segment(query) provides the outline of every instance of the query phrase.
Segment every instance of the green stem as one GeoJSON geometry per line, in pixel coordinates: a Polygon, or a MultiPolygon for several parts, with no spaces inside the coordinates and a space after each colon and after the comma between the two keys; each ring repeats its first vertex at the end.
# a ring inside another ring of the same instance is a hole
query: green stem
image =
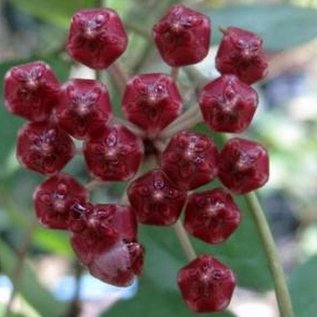
{"type": "Polygon", "coordinates": [[[174,225],[173,227],[177,236],[178,239],[185,254],[189,261],[190,261],[194,260],[197,256],[197,255],[193,247],[185,230],[180,220],[178,220],[174,225]]]}
{"type": "Polygon", "coordinates": [[[138,59],[132,67],[132,74],[134,74],[139,73],[142,68],[146,63],[148,60],[153,48],[152,42],[149,40],[147,40],[144,46],[139,58],[138,59]]]}
{"type": "Polygon", "coordinates": [[[106,0],[96,0],[96,7],[106,7],[106,0]]]}
{"type": "Polygon", "coordinates": [[[103,185],[104,183],[105,185],[105,181],[103,181],[96,179],[92,179],[92,180],[88,182],[85,186],[85,187],[88,191],[92,191],[97,188],[103,185]]]}
{"type": "Polygon", "coordinates": [[[129,23],[130,22],[125,22],[125,25],[127,29],[142,37],[146,39],[151,40],[151,35],[148,31],[141,27],[135,24],[129,23]]]}
{"type": "Polygon", "coordinates": [[[144,138],[146,135],[144,131],[137,126],[131,122],[119,117],[114,117],[114,122],[118,123],[122,125],[123,125],[131,131],[137,136],[141,138],[144,138]]]}
{"type": "Polygon", "coordinates": [[[98,80],[102,82],[103,82],[102,78],[103,80],[102,71],[101,70],[97,71],[95,73],[96,80],[98,80]]]}
{"type": "Polygon", "coordinates": [[[122,95],[123,92],[125,88],[126,82],[128,81],[129,77],[128,73],[125,70],[119,62],[118,61],[114,63],[108,68],[108,72],[110,73],[114,85],[119,94],[122,95]]]}
{"type": "Polygon", "coordinates": [[[179,72],[179,67],[172,67],[171,70],[171,76],[175,83],[176,83],[178,78],[179,72]]]}
{"type": "Polygon", "coordinates": [[[32,239],[35,228],[37,223],[35,219],[33,217],[25,234],[25,236],[21,246],[17,252],[18,256],[17,257],[17,261],[14,268],[13,268],[11,276],[11,281],[13,285],[13,288],[11,292],[10,297],[6,306],[6,309],[4,313],[3,317],[7,317],[11,316],[11,312],[13,303],[17,293],[19,285],[19,282],[23,272],[24,263],[25,263],[28,251],[32,242],[32,239]]]}
{"type": "Polygon", "coordinates": [[[277,248],[272,235],[270,228],[260,204],[255,193],[253,192],[244,196],[246,202],[249,208],[261,240],[263,247],[264,251],[266,255],[269,267],[273,280],[275,289],[276,297],[278,304],[281,317],[295,317],[285,276],[278,253],[277,248]]]}
{"type": "Polygon", "coordinates": [[[178,132],[192,127],[196,125],[198,123],[203,121],[201,113],[198,105],[193,105],[163,130],[160,132],[159,136],[161,140],[165,140],[168,139],[178,132]]]}

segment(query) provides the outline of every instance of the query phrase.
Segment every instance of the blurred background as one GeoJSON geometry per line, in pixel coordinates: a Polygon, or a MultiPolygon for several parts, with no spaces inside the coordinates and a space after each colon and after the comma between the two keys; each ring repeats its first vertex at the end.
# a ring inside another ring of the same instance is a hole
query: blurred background
{"type": "MultiPolygon", "coordinates": [[[[102,4],[119,11],[129,34],[129,47],[120,60],[130,74],[154,71],[169,72],[169,68],[161,61],[149,35],[152,26],[172,4],[182,3],[210,15],[213,27],[212,44],[209,56],[198,65],[180,73],[181,89],[189,104],[193,98],[187,93],[191,83],[188,74],[203,76],[207,80],[218,75],[214,67],[214,56],[221,36],[218,27],[238,26],[259,34],[264,38],[264,44],[270,63],[269,77],[255,86],[261,99],[252,127],[244,134],[265,144],[270,151],[271,173],[270,181],[260,192],[260,198],[272,229],[287,276],[297,316],[314,317],[317,309],[317,0],[244,0],[175,1],[171,0],[133,0],[129,1],[117,0],[98,1],[94,0],[0,0],[0,77],[1,85],[6,71],[14,65],[40,59],[49,63],[61,81],[67,80],[69,76],[94,77],[92,71],[73,62],[64,51],[70,17],[77,10],[102,4]]],[[[175,278],[176,271],[187,262],[171,229],[140,227],[140,239],[147,250],[144,275],[130,287],[122,289],[106,285],[89,276],[78,263],[69,245],[67,233],[43,229],[34,218],[32,196],[35,187],[43,181],[43,177],[20,167],[15,157],[15,139],[23,120],[8,114],[3,106],[3,99],[0,93],[0,316],[52,317],[65,316],[147,316],[151,317],[176,316],[195,316],[187,310],[178,293],[175,278]]],[[[198,253],[211,253],[232,267],[237,275],[238,287],[228,311],[213,315],[217,317],[250,317],[278,317],[270,275],[261,246],[246,205],[241,198],[237,198],[245,217],[240,228],[227,242],[214,248],[192,239],[198,253]]],[[[122,191],[123,183],[100,187],[91,198],[96,202],[116,201],[122,191]]],[[[82,158],[77,158],[66,167],[67,171],[85,183],[89,178],[82,158]]],[[[111,70],[102,77],[108,86],[116,113],[120,114],[120,94],[111,80],[111,70]]]]}

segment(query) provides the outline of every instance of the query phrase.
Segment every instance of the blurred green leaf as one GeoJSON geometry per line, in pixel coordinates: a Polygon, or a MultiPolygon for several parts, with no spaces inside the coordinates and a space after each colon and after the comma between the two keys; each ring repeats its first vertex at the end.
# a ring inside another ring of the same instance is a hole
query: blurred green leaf
{"type": "Polygon", "coordinates": [[[10,0],[14,5],[32,15],[41,19],[48,21],[57,25],[63,27],[67,28],[69,26],[71,17],[74,13],[80,9],[94,7],[98,4],[96,0],[78,0],[74,1],[56,0],[26,0],[10,0]]]}
{"type": "Polygon", "coordinates": [[[128,10],[131,6],[134,6],[134,1],[129,1],[107,0],[106,6],[113,9],[114,10],[119,14],[121,18],[124,18],[128,10]]]}
{"type": "Polygon", "coordinates": [[[127,15],[126,20],[130,22],[136,23],[141,22],[140,24],[144,30],[144,25],[148,25],[147,29],[145,29],[150,35],[151,29],[153,24],[161,18],[171,6],[180,1],[176,0],[164,0],[158,1],[138,0],[134,0],[127,15]]]}
{"type": "MultiPolygon", "coordinates": [[[[0,316],[4,316],[6,309],[6,308],[1,302],[0,304],[0,316]]],[[[25,315],[18,313],[11,312],[10,315],[10,317],[26,317],[25,315]]]]}
{"type": "Polygon", "coordinates": [[[68,233],[61,231],[53,230],[49,230],[42,228],[37,228],[34,234],[33,239],[33,243],[47,251],[51,252],[57,255],[60,255],[68,257],[72,257],[73,253],[69,243],[68,233]]]}
{"type": "Polygon", "coordinates": [[[30,220],[27,213],[26,212],[22,212],[17,206],[15,202],[11,198],[6,188],[2,186],[2,183],[0,186],[0,196],[1,212],[3,217],[10,221],[8,221],[7,225],[11,225],[13,224],[18,227],[16,228],[22,229],[26,228],[30,222],[30,220]]]}
{"type": "MultiPolygon", "coordinates": [[[[62,316],[65,309],[65,304],[60,302],[56,300],[50,292],[43,286],[38,281],[33,269],[27,261],[23,266],[23,271],[19,279],[18,286],[19,284],[18,291],[31,306],[39,312],[41,316],[50,317],[62,316]]],[[[3,271],[6,275],[11,276],[17,261],[17,257],[11,248],[4,242],[0,239],[0,261],[1,267],[3,271]]]]}
{"type": "Polygon", "coordinates": [[[244,28],[256,33],[262,36],[264,40],[264,45],[267,50],[272,51],[277,51],[286,50],[303,44],[317,37],[317,10],[310,8],[306,8],[288,4],[280,4],[278,5],[237,5],[211,11],[210,9],[201,9],[201,11],[210,16],[214,30],[212,39],[212,43],[215,44],[219,42],[222,36],[219,27],[223,27],[234,26],[244,28]]]}
{"type": "Polygon", "coordinates": [[[294,270],[290,276],[289,283],[290,291],[295,311],[296,316],[305,317],[310,317],[316,315],[317,307],[317,285],[316,281],[317,271],[317,256],[314,256],[304,263],[300,265],[294,270]]]}
{"type": "MultiPolygon", "coordinates": [[[[140,280],[140,288],[135,298],[131,300],[118,302],[110,311],[102,315],[102,317],[119,317],[126,316],[128,311],[129,317],[138,317],[142,316],[161,317],[171,316],[192,317],[197,316],[197,314],[190,311],[186,306],[179,293],[175,291],[163,291],[155,286],[151,281],[145,277],[140,280]]],[[[213,313],[212,317],[234,317],[233,313],[226,312],[221,313],[213,313]]]]}

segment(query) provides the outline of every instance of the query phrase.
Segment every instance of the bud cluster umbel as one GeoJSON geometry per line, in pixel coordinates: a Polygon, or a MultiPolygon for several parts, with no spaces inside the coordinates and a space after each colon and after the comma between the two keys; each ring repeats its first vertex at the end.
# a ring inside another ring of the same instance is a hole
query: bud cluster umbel
{"type": "MultiPolygon", "coordinates": [[[[196,238],[213,245],[221,243],[230,237],[238,227],[242,218],[239,206],[234,202],[233,194],[245,194],[264,185],[269,177],[268,153],[262,144],[236,136],[226,142],[222,149],[218,149],[213,139],[208,135],[190,129],[195,123],[183,108],[183,101],[174,76],[164,73],[148,73],[135,75],[126,82],[121,105],[125,119],[118,120],[112,112],[112,99],[106,86],[99,80],[76,78],[60,83],[49,65],[41,61],[15,66],[6,73],[4,85],[5,105],[8,111],[27,120],[17,136],[17,158],[24,167],[46,176],[46,180],[38,186],[33,195],[35,212],[41,224],[49,229],[69,230],[71,245],[80,262],[98,279],[117,286],[129,286],[136,276],[142,273],[144,249],[138,239],[138,223],[160,226],[182,225],[180,218],[182,211],[185,231],[196,238]],[[80,153],[84,158],[87,170],[95,183],[118,181],[126,181],[126,200],[94,204],[89,197],[93,186],[81,184],[76,178],[62,171],[77,152],[74,140],[82,145],[80,153]],[[201,191],[195,189],[212,182],[217,178],[223,186],[201,191]],[[154,157],[155,164],[146,170],[149,159],[154,157]]],[[[199,119],[214,133],[242,133],[248,128],[258,106],[258,94],[250,85],[263,78],[267,71],[261,38],[255,34],[233,26],[222,30],[223,36],[216,57],[216,67],[220,75],[206,84],[198,93],[197,104],[190,108],[199,114],[199,119]]],[[[72,16],[66,50],[74,60],[98,71],[106,69],[123,54],[128,44],[128,37],[120,17],[115,11],[107,8],[83,9],[72,16]]],[[[153,26],[152,35],[161,58],[174,69],[200,62],[209,53],[212,31],[210,19],[201,13],[181,5],[175,5],[153,26]]],[[[194,312],[212,312],[224,310],[228,306],[236,284],[235,276],[231,269],[211,255],[203,253],[179,270],[177,280],[183,299],[194,312]]]]}

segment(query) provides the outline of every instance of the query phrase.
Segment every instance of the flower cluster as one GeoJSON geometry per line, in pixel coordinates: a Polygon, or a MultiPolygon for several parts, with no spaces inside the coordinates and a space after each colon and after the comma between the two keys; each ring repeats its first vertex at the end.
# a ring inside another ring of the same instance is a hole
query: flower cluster
{"type": "MultiPolygon", "coordinates": [[[[220,151],[210,136],[188,129],[193,111],[182,113],[183,101],[173,77],[164,73],[138,74],[127,81],[122,98],[122,111],[129,124],[123,125],[112,113],[111,99],[106,86],[98,80],[72,79],[61,85],[50,67],[44,62],[39,61],[14,67],[7,72],[4,86],[5,104],[9,112],[29,120],[17,134],[17,158],[23,166],[48,177],[35,191],[33,196],[36,215],[41,223],[50,229],[69,230],[71,246],[82,264],[86,266],[91,274],[105,282],[120,286],[130,285],[135,276],[142,273],[144,250],[137,238],[137,223],[162,226],[180,224],[180,215],[184,209],[184,227],[189,234],[210,244],[218,244],[226,240],[237,228],[241,219],[241,213],[231,194],[243,194],[261,187],[267,181],[269,172],[267,152],[261,144],[237,137],[229,140],[220,151]],[[128,202],[93,204],[89,198],[89,186],[82,185],[72,176],[61,171],[76,153],[74,140],[82,144],[82,151],[89,173],[95,181],[126,181],[128,202]],[[210,182],[219,179],[226,189],[220,187],[195,193],[197,188],[210,182]],[[154,157],[157,164],[146,171],[149,156],[154,157]]],[[[260,37],[250,32],[230,26],[225,30],[216,58],[216,66],[221,75],[203,87],[199,94],[199,108],[192,108],[213,132],[242,133],[250,124],[258,104],[257,92],[249,85],[264,77],[267,67],[260,37]]],[[[128,38],[117,12],[107,8],[79,10],[72,18],[66,50],[73,59],[95,70],[106,69],[122,55],[128,45],[128,38]]],[[[209,17],[181,5],[175,5],[153,26],[153,37],[162,59],[173,68],[197,63],[206,57],[210,47],[211,27],[209,17]]],[[[222,311],[229,304],[235,285],[235,278],[231,269],[210,255],[201,255],[179,270],[177,281],[183,297],[189,308],[197,312],[222,311]]]]}

